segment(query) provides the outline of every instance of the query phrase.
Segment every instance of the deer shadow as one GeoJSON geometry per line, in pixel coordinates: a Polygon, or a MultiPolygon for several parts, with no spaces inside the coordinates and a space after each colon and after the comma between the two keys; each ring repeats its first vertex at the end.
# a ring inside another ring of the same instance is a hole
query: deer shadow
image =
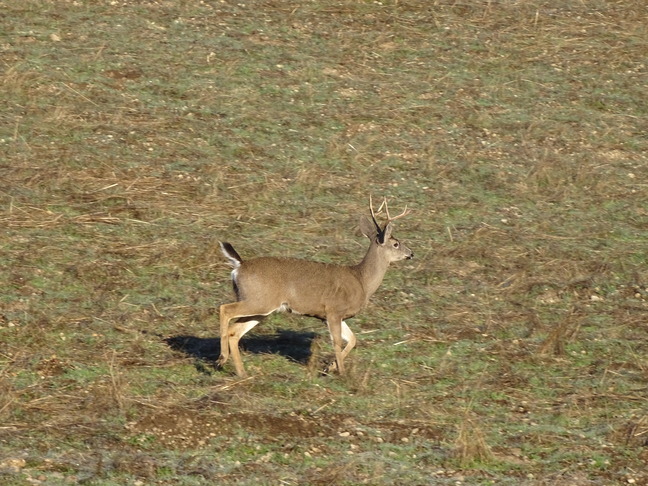
{"type": "MultiPolygon", "coordinates": [[[[303,365],[308,363],[312,353],[311,346],[318,334],[314,332],[300,332],[288,330],[280,330],[276,333],[268,335],[255,335],[247,336],[239,342],[241,350],[256,354],[276,354],[303,365]]],[[[193,357],[202,362],[209,362],[217,369],[216,361],[220,355],[220,338],[202,338],[193,336],[181,335],[165,338],[164,342],[172,349],[193,357]]],[[[200,371],[207,372],[202,365],[197,365],[200,371]]]]}

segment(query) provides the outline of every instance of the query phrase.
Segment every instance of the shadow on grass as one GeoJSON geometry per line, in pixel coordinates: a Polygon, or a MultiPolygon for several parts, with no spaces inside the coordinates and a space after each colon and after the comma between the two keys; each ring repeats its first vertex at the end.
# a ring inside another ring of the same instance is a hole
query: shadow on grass
{"type": "MultiPolygon", "coordinates": [[[[311,355],[311,345],[317,334],[313,332],[299,332],[288,330],[281,330],[273,335],[246,336],[239,343],[242,350],[257,354],[277,354],[301,364],[307,364],[311,355]]],[[[174,350],[180,351],[201,361],[210,362],[217,369],[216,362],[220,354],[220,338],[201,338],[193,336],[172,336],[163,340],[174,350]]],[[[203,366],[199,366],[200,371],[207,372],[203,366]]]]}

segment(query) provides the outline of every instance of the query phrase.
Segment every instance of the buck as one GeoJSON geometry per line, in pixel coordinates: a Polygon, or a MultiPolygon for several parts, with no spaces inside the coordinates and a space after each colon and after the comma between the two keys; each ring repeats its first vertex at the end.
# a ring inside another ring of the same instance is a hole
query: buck
{"type": "Polygon", "coordinates": [[[363,308],[380,285],[391,262],[413,258],[413,252],[392,236],[393,222],[409,213],[407,207],[398,217],[390,217],[385,197],[378,210],[378,215],[384,206],[387,220],[383,227],[377,222],[370,196],[369,203],[371,220],[363,215],[360,220],[360,231],[371,241],[363,260],[357,265],[338,265],[291,258],[262,257],[244,261],[229,242],[220,242],[221,250],[233,268],[231,276],[237,302],[220,305],[220,328],[221,350],[218,364],[221,368],[228,360],[231,353],[236,373],[240,377],[247,377],[239,350],[239,340],[266,316],[276,311],[285,311],[318,318],[327,324],[335,353],[335,362],[330,366],[341,374],[345,372],[344,361],[356,344],[356,337],[345,322],[363,308]]]}

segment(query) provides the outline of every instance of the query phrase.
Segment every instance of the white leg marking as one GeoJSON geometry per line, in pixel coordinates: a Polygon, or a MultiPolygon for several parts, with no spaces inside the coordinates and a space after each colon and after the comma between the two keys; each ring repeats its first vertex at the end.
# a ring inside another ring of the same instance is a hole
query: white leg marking
{"type": "Polygon", "coordinates": [[[344,320],[341,324],[342,326],[342,339],[347,343],[351,340],[353,336],[352,332],[344,320]]]}
{"type": "Polygon", "coordinates": [[[259,322],[258,320],[251,320],[249,321],[245,321],[245,325],[240,335],[241,336],[245,335],[246,333],[256,326],[259,322]]]}

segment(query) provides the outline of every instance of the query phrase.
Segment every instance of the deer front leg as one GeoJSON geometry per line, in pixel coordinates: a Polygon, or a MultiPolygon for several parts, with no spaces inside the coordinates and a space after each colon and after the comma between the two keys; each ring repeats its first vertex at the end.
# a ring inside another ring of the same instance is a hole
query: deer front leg
{"type": "Polygon", "coordinates": [[[342,340],[347,343],[342,353],[342,358],[345,359],[353,348],[355,347],[356,343],[356,338],[354,334],[347,325],[345,321],[341,321],[342,331],[342,340]]]}
{"type": "MultiPolygon", "coordinates": [[[[341,333],[342,341],[346,343],[346,345],[342,351],[342,360],[344,361],[350,352],[356,345],[356,338],[354,334],[347,325],[345,321],[341,321],[341,333]]],[[[336,371],[338,368],[336,360],[329,366],[328,371],[336,371]]]]}
{"type": "Polygon", "coordinates": [[[343,322],[340,318],[332,318],[327,318],[327,322],[332,341],[335,354],[335,363],[330,368],[330,370],[337,370],[341,375],[344,374],[344,359],[345,355],[342,348],[343,340],[342,334],[343,322]]]}

